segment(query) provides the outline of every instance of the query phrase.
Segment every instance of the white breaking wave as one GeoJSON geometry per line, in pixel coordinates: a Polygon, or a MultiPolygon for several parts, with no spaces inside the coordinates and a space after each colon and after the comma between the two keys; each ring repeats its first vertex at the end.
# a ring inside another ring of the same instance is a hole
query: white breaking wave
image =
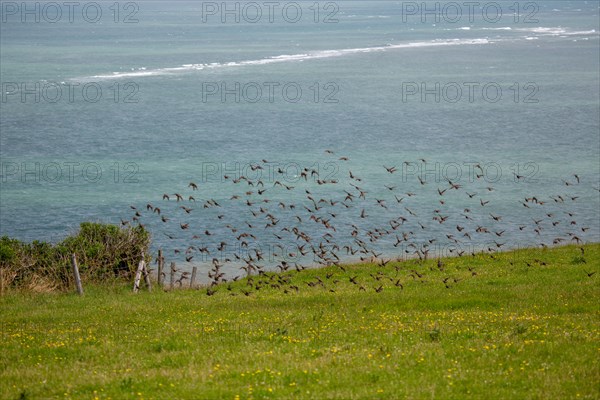
{"type": "Polygon", "coordinates": [[[525,28],[517,29],[518,31],[527,32],[544,35],[555,36],[568,36],[591,35],[597,35],[598,33],[595,29],[583,31],[570,31],[565,28],[561,27],[537,27],[533,28],[525,28]]]}
{"type": "Polygon", "coordinates": [[[513,29],[510,27],[501,27],[495,28],[483,27],[482,30],[494,30],[492,31],[499,30],[504,30],[509,31],[513,29]]]}
{"type": "Polygon", "coordinates": [[[597,31],[593,29],[592,30],[584,31],[580,31],[568,32],[563,35],[567,35],[570,36],[573,35],[599,35],[600,33],[600,32],[597,31]]]}
{"type": "Polygon", "coordinates": [[[104,79],[119,79],[124,78],[157,76],[175,74],[184,72],[204,70],[218,69],[230,67],[239,67],[288,62],[300,62],[308,60],[345,56],[355,54],[386,51],[400,49],[445,46],[472,45],[479,45],[493,43],[487,39],[483,38],[479,39],[462,39],[440,40],[394,44],[372,47],[314,51],[300,54],[280,55],[257,60],[235,61],[223,63],[191,64],[185,64],[178,67],[151,69],[142,68],[135,70],[124,72],[114,72],[111,74],[103,74],[75,80],[104,79]]]}
{"type": "MultiPolygon", "coordinates": [[[[455,39],[443,40],[439,39],[430,41],[402,43],[371,47],[313,51],[299,54],[287,54],[269,57],[255,60],[235,61],[220,63],[208,63],[186,64],[176,67],[151,69],[141,68],[136,70],[115,72],[74,79],[75,81],[119,79],[124,78],[136,78],[169,75],[194,71],[220,69],[230,67],[239,67],[263,65],[288,62],[301,62],[309,60],[345,56],[362,53],[379,52],[401,49],[442,46],[475,45],[489,44],[502,40],[497,38],[493,42],[486,38],[478,39],[455,39]]],[[[571,31],[563,27],[543,27],[521,28],[502,27],[492,28],[486,27],[481,30],[515,31],[524,32],[528,34],[520,39],[535,40],[539,37],[596,36],[600,33],[594,29],[582,31],[571,31]]],[[[460,27],[455,29],[467,31],[472,27],[460,27]]]]}

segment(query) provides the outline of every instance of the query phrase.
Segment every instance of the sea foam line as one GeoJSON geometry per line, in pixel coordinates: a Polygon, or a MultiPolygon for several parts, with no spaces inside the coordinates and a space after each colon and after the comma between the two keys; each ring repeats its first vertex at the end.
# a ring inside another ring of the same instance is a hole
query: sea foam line
{"type": "Polygon", "coordinates": [[[475,45],[488,44],[492,42],[485,38],[480,39],[462,39],[440,40],[421,42],[413,42],[371,47],[330,50],[311,51],[307,53],[286,55],[279,55],[256,60],[236,61],[222,63],[194,64],[185,64],[178,67],[151,69],[141,68],[137,70],[125,72],[114,72],[110,74],[95,75],[90,77],[75,79],[73,80],[85,80],[100,79],[104,80],[137,77],[135,78],[155,76],[168,75],[192,71],[217,69],[231,67],[239,67],[288,62],[300,62],[308,60],[345,56],[355,54],[386,51],[398,49],[416,48],[442,46],[475,45]]]}

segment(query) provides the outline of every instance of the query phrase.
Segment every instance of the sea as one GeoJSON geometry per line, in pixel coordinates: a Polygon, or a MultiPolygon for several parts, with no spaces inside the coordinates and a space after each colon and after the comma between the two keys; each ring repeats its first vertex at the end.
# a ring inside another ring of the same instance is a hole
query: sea
{"type": "Polygon", "coordinates": [[[371,259],[384,260],[600,241],[600,4],[596,1],[481,1],[477,2],[329,1],[168,1],[0,2],[0,76],[2,91],[0,118],[0,234],[26,241],[59,242],[86,221],[131,225],[143,224],[152,233],[152,253],[162,248],[166,259],[188,269],[196,265],[204,277],[216,263],[232,275],[249,262],[268,269],[371,259]]]}

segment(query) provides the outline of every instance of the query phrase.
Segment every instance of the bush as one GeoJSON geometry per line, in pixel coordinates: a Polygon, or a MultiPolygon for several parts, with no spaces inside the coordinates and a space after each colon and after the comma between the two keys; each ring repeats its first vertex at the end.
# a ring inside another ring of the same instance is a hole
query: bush
{"type": "Polygon", "coordinates": [[[70,262],[72,253],[76,255],[83,282],[104,282],[122,278],[130,279],[134,273],[138,263],[143,258],[149,261],[150,235],[142,226],[122,228],[114,225],[85,222],[80,225],[80,230],[76,235],[68,237],[56,245],[37,241],[26,243],[7,237],[0,238],[0,280],[3,287],[27,289],[38,291],[64,290],[70,286],[73,281],[70,262]]]}
{"type": "Polygon", "coordinates": [[[2,237],[0,240],[0,263],[8,263],[12,262],[15,256],[15,251],[13,248],[14,242],[18,243],[18,241],[12,240],[7,237],[2,237]]]}

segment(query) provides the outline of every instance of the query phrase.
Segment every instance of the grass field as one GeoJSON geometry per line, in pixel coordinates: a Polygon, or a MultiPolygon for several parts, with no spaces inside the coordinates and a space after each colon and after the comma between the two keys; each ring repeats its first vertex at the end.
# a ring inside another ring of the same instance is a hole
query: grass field
{"type": "Polygon", "coordinates": [[[70,398],[75,399],[425,399],[522,399],[600,399],[600,244],[578,247],[536,249],[447,259],[438,267],[437,260],[369,265],[338,267],[253,277],[252,289],[246,280],[219,286],[215,294],[207,297],[206,289],[131,293],[131,287],[86,287],[86,295],[8,293],[0,299],[1,348],[0,353],[0,399],[70,398]]]}

